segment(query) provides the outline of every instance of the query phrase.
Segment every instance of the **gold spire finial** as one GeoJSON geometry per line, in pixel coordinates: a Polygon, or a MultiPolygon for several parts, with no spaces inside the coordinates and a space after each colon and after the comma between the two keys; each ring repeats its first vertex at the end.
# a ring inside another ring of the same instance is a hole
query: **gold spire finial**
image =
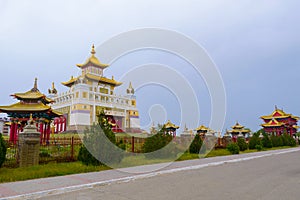
{"type": "Polygon", "coordinates": [[[95,51],[94,43],[92,46],[91,54],[95,55],[93,54],[97,53],[95,51]]]}
{"type": "Polygon", "coordinates": [[[33,92],[38,92],[39,91],[37,85],[37,78],[35,78],[34,85],[32,89],[30,90],[33,92]]]}
{"type": "Polygon", "coordinates": [[[275,105],[275,110],[278,110],[277,105],[275,105]]]}
{"type": "Polygon", "coordinates": [[[53,81],[52,84],[52,89],[55,89],[55,86],[53,81]]]}
{"type": "Polygon", "coordinates": [[[35,78],[34,87],[34,89],[37,89],[37,78],[35,78]]]}

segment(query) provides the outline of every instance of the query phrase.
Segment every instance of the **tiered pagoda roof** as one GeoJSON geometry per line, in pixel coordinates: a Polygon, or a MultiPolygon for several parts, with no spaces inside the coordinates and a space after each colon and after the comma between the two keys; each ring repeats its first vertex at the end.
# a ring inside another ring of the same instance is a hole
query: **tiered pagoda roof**
{"type": "Polygon", "coordinates": [[[228,131],[231,133],[248,133],[251,131],[249,129],[245,129],[244,126],[240,125],[237,121],[236,123],[233,127],[232,125],[232,130],[228,131]]]}
{"type": "Polygon", "coordinates": [[[283,126],[286,124],[282,122],[278,122],[275,118],[272,118],[268,123],[262,124],[261,125],[261,126],[266,127],[278,127],[283,126]]]}
{"type": "Polygon", "coordinates": [[[261,116],[261,119],[267,120],[276,119],[289,118],[289,117],[294,119],[299,120],[299,117],[295,116],[294,115],[285,113],[282,109],[278,109],[276,105],[275,108],[275,109],[271,115],[261,116]]]}
{"type": "Polygon", "coordinates": [[[199,127],[194,130],[198,132],[199,131],[204,131],[202,132],[207,131],[211,131],[211,129],[203,125],[200,125],[199,127]]]}
{"type": "Polygon", "coordinates": [[[167,123],[164,124],[164,127],[167,129],[177,129],[180,127],[174,124],[169,120],[168,119],[167,123]]]}
{"type": "Polygon", "coordinates": [[[103,69],[109,66],[108,64],[104,64],[99,61],[99,60],[95,55],[96,53],[94,45],[92,45],[91,56],[85,61],[86,62],[82,64],[78,64],[76,65],[80,68],[84,68],[88,66],[92,65],[96,67],[102,68],[103,69]]]}
{"type": "MultiPolygon", "coordinates": [[[[90,73],[84,73],[80,76],[76,77],[71,76],[71,77],[68,81],[62,82],[62,84],[68,87],[70,87],[75,83],[81,78],[85,78],[89,80],[96,81],[100,83],[102,83],[114,86],[118,86],[122,84],[122,83],[115,80],[114,80],[113,76],[111,79],[98,75],[90,73]]],[[[95,68],[99,68],[102,70],[109,66],[108,64],[104,64],[100,62],[98,58],[95,56],[96,52],[94,46],[93,44],[91,52],[91,56],[87,59],[85,63],[81,64],[77,64],[78,67],[82,69],[84,69],[90,66],[97,67],[95,68]]]]}
{"type": "Polygon", "coordinates": [[[24,93],[16,93],[12,95],[10,95],[19,100],[20,101],[16,103],[11,105],[5,106],[0,106],[0,112],[5,113],[7,113],[10,117],[27,118],[28,118],[31,113],[36,117],[41,117],[45,118],[50,119],[61,116],[62,114],[56,111],[52,110],[52,108],[48,105],[47,104],[54,102],[52,99],[48,98],[38,90],[37,85],[37,79],[35,79],[34,86],[32,89],[24,93]]]}

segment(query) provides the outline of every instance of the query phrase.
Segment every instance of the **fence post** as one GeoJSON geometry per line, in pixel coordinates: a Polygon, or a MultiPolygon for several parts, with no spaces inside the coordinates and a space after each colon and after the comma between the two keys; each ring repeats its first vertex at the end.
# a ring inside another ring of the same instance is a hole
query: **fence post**
{"type": "Polygon", "coordinates": [[[71,141],[71,160],[74,161],[74,136],[72,136],[71,141]]]}
{"type": "Polygon", "coordinates": [[[131,141],[132,145],[132,153],[134,153],[134,145],[135,141],[134,140],[134,136],[132,136],[131,140],[132,138],[132,143],[131,141]]]}

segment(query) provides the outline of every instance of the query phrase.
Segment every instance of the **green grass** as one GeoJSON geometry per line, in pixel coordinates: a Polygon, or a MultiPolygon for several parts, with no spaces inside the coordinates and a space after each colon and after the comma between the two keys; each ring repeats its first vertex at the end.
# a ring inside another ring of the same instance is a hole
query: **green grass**
{"type": "Polygon", "coordinates": [[[205,154],[205,158],[212,157],[220,156],[224,156],[231,155],[231,153],[226,149],[214,149],[211,151],[206,155],[205,154]]]}
{"type": "Polygon", "coordinates": [[[25,180],[34,179],[47,177],[60,176],[79,173],[92,172],[106,170],[110,169],[109,167],[103,166],[88,166],[84,165],[80,162],[71,162],[69,163],[50,163],[46,165],[40,165],[28,167],[10,168],[0,168],[0,183],[25,180]]]}

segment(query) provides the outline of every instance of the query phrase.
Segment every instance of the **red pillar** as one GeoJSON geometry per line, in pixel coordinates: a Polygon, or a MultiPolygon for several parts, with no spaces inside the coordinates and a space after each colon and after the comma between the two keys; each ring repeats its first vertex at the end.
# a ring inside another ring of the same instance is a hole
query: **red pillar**
{"type": "Polygon", "coordinates": [[[46,142],[49,143],[50,139],[50,131],[51,133],[50,125],[50,121],[47,126],[47,137],[46,142]]]}
{"type": "Polygon", "coordinates": [[[14,127],[14,123],[15,122],[11,121],[10,129],[10,133],[9,142],[13,142],[13,135],[14,127]]]}
{"type": "Polygon", "coordinates": [[[43,136],[43,124],[41,121],[39,125],[40,127],[39,126],[40,138],[40,144],[42,144],[43,136]]]}
{"type": "Polygon", "coordinates": [[[18,123],[16,120],[14,127],[14,138],[13,143],[16,144],[17,138],[18,124],[18,123]]]}

